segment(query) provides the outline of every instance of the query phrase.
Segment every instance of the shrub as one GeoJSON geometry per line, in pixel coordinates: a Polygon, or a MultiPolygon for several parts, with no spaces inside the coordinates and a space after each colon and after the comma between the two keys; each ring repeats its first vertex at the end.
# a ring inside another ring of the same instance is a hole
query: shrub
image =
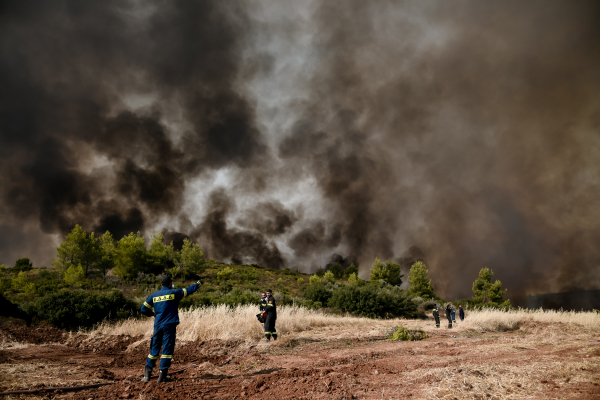
{"type": "Polygon", "coordinates": [[[19,272],[17,277],[13,279],[11,285],[14,290],[21,291],[27,294],[31,294],[35,293],[36,289],[36,285],[28,279],[27,275],[23,272],[19,272]]]}
{"type": "Polygon", "coordinates": [[[334,290],[328,302],[328,306],[335,310],[356,315],[361,315],[372,318],[407,317],[413,318],[417,316],[417,307],[409,298],[406,292],[397,288],[385,289],[378,289],[375,285],[353,286],[342,286],[334,290]]]}
{"type": "Polygon", "coordinates": [[[396,341],[400,340],[401,341],[413,341],[422,340],[428,338],[427,333],[419,329],[415,330],[410,330],[400,324],[399,326],[395,327],[388,340],[396,341]]]}
{"type": "Polygon", "coordinates": [[[321,285],[321,278],[317,275],[311,275],[309,279],[309,285],[321,285]]]}
{"type": "Polygon", "coordinates": [[[114,289],[105,294],[88,293],[82,290],[70,291],[61,290],[38,299],[28,307],[27,311],[40,320],[46,320],[52,325],[58,328],[68,330],[75,330],[79,328],[89,328],[104,320],[114,320],[129,317],[137,314],[138,308],[134,302],[125,298],[121,291],[114,289]]]}
{"type": "Polygon", "coordinates": [[[226,267],[217,272],[217,279],[221,281],[226,281],[230,279],[233,273],[234,272],[232,268],[228,267],[226,267]]]}
{"type": "Polygon", "coordinates": [[[327,282],[333,283],[335,280],[335,274],[330,271],[328,271],[324,274],[323,279],[327,282]]]}
{"type": "Polygon", "coordinates": [[[331,296],[331,290],[327,289],[327,288],[320,284],[310,284],[304,291],[304,298],[313,302],[320,302],[326,304],[331,296]]]}
{"type": "Polygon", "coordinates": [[[239,279],[241,283],[245,282],[249,283],[256,284],[258,280],[258,272],[254,269],[247,268],[249,269],[247,269],[242,270],[239,274],[239,279]]]}
{"type": "Polygon", "coordinates": [[[80,265],[76,266],[72,265],[64,272],[64,282],[68,285],[72,286],[84,280],[84,268],[80,265]]]}
{"type": "Polygon", "coordinates": [[[23,272],[31,270],[33,268],[29,258],[19,258],[15,263],[15,265],[12,269],[17,272],[23,272]]]}
{"type": "Polygon", "coordinates": [[[301,285],[306,281],[302,278],[298,278],[297,281],[298,285],[301,285]]]}
{"type": "Polygon", "coordinates": [[[349,275],[348,279],[348,283],[353,286],[361,285],[365,282],[359,278],[358,277],[356,273],[353,273],[349,275]]]}

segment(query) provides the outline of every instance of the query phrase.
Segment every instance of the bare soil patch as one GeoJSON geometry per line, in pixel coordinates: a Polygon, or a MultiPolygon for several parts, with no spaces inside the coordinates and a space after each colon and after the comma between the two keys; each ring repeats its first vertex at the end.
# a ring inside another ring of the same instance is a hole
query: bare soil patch
{"type": "Polygon", "coordinates": [[[515,331],[483,334],[428,328],[429,339],[416,342],[393,342],[360,337],[360,331],[354,332],[347,338],[339,337],[327,339],[317,331],[277,343],[261,344],[251,350],[247,356],[241,357],[248,347],[248,341],[224,341],[214,340],[179,342],[171,371],[195,365],[174,377],[174,382],[162,384],[140,382],[148,348],[142,337],[122,335],[69,335],[57,330],[20,327],[0,330],[0,334],[32,343],[29,347],[0,349],[0,390],[4,391],[54,386],[72,386],[115,381],[114,385],[84,391],[14,396],[9,398],[136,399],[288,399],[380,399],[435,398],[446,399],[559,398],[600,399],[600,344],[591,333],[558,324],[548,326],[538,323],[533,326],[525,324],[515,331]],[[556,341],[542,333],[550,331],[554,334],[565,332],[576,335],[582,341],[556,341]],[[225,366],[217,366],[233,355],[233,360],[225,366]]]}

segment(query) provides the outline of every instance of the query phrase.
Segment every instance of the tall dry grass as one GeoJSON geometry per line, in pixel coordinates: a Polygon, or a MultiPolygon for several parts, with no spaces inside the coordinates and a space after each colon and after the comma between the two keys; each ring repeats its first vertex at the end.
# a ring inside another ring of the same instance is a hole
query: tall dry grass
{"type": "Polygon", "coordinates": [[[596,330],[600,330],[600,314],[593,312],[581,312],[567,311],[545,310],[541,309],[535,310],[529,310],[519,309],[506,311],[494,309],[484,309],[470,312],[467,312],[467,318],[462,322],[458,322],[458,327],[465,330],[484,332],[497,332],[515,330],[525,323],[529,322],[548,323],[554,324],[558,323],[573,324],[577,324],[589,329],[596,330]]]}
{"type": "MultiPolygon", "coordinates": [[[[296,306],[283,306],[278,309],[277,329],[280,338],[297,337],[307,331],[311,331],[310,336],[325,339],[330,338],[380,336],[392,327],[401,324],[411,328],[416,328],[438,332],[443,330],[436,330],[432,320],[374,320],[366,318],[330,315],[296,306]]],[[[224,305],[204,307],[179,312],[181,322],[178,328],[178,339],[183,341],[206,340],[214,339],[223,340],[250,341],[263,338],[263,326],[256,320],[257,308],[250,305],[231,308],[224,305]]],[[[600,331],[600,314],[589,312],[555,311],[551,310],[514,310],[506,311],[491,309],[486,309],[467,312],[466,320],[456,323],[451,332],[475,331],[480,332],[498,332],[515,330],[527,322],[535,322],[555,324],[559,323],[582,326],[593,332],[600,331]]],[[[129,319],[115,324],[103,323],[90,333],[90,339],[100,335],[126,335],[135,336],[142,335],[145,341],[153,334],[153,318],[129,319]]],[[[442,317],[442,329],[446,326],[442,317]]]]}
{"type": "MultiPolygon", "coordinates": [[[[257,321],[256,315],[258,311],[256,306],[249,305],[232,308],[225,305],[196,308],[179,312],[180,320],[177,335],[179,340],[187,341],[216,339],[223,340],[255,340],[264,336],[263,325],[257,321]]],[[[276,328],[279,335],[284,336],[299,333],[304,331],[327,327],[343,328],[351,326],[368,328],[373,325],[373,320],[366,318],[335,316],[296,306],[280,306],[278,310],[276,328]]],[[[151,337],[153,330],[153,318],[130,319],[114,324],[101,324],[91,333],[92,337],[97,334],[119,335],[120,334],[134,336],[143,335],[145,339],[151,337]]]]}

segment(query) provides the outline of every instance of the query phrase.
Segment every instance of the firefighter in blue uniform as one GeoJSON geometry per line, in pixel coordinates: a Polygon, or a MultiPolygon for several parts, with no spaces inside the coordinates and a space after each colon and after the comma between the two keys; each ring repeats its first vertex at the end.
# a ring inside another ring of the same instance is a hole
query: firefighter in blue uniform
{"type": "Polygon", "coordinates": [[[155,316],[154,331],[150,345],[150,353],[147,358],[146,363],[143,381],[147,382],[151,379],[152,371],[158,358],[162,345],[162,354],[160,357],[160,370],[158,382],[167,382],[171,380],[167,375],[172,359],[175,345],[176,335],[176,328],[179,323],[178,308],[179,302],[187,296],[192,294],[197,291],[202,282],[201,280],[185,289],[174,289],[171,277],[165,276],[161,280],[162,287],[160,290],[152,294],[143,304],[140,311],[147,316],[155,316]]]}

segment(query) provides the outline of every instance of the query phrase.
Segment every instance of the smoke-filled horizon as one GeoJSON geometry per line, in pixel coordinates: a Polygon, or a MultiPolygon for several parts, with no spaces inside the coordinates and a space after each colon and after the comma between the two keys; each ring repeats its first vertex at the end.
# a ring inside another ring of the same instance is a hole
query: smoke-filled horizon
{"type": "Polygon", "coordinates": [[[337,254],[358,264],[363,278],[376,257],[400,262],[405,267],[417,259],[426,260],[436,292],[445,298],[470,297],[472,283],[481,267],[491,267],[512,296],[600,287],[600,111],[600,6],[596,1],[459,2],[267,1],[222,2],[206,1],[4,1],[0,2],[0,263],[12,265],[17,258],[30,257],[36,266],[49,265],[58,244],[76,223],[99,234],[109,229],[117,239],[130,232],[163,231],[169,239],[192,238],[210,258],[280,268],[285,265],[311,273],[337,254]]]}

